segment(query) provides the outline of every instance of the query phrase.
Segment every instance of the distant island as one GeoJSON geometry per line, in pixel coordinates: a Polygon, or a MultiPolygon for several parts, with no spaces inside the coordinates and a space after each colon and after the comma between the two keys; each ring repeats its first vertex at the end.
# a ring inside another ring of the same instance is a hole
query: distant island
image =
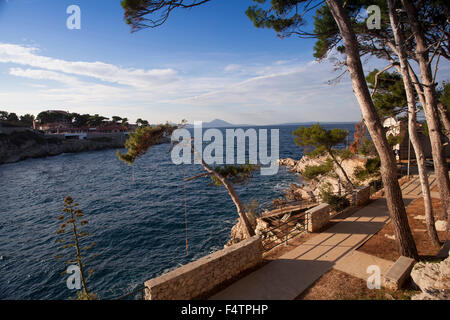
{"type": "MultiPolygon", "coordinates": [[[[224,120],[220,119],[215,119],[209,122],[202,122],[202,127],[205,128],[215,128],[238,127],[248,127],[252,126],[256,127],[263,126],[284,126],[309,125],[317,123],[317,121],[298,122],[294,122],[277,124],[264,125],[246,124],[233,124],[224,120]]],[[[351,121],[347,122],[320,122],[323,124],[352,124],[356,122],[354,121],[351,121]]],[[[185,127],[189,128],[193,128],[194,126],[193,124],[189,124],[185,127]]]]}
{"type": "MultiPolygon", "coordinates": [[[[234,127],[246,127],[251,125],[243,124],[238,125],[236,124],[232,124],[228,122],[221,119],[215,119],[209,122],[202,122],[202,127],[205,128],[215,128],[234,127]]],[[[193,124],[189,124],[185,127],[192,128],[195,126],[193,124]]]]}

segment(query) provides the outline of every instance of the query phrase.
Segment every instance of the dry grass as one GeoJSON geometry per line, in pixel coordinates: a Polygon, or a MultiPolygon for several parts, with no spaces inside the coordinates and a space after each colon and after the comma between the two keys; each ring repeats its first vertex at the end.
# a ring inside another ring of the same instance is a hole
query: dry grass
{"type": "MultiPolygon", "coordinates": [[[[295,299],[302,300],[407,300],[413,295],[420,292],[409,289],[394,291],[383,288],[376,290],[369,290],[365,281],[337,270],[333,269],[321,277],[311,286],[295,299]]],[[[424,215],[424,207],[423,198],[419,198],[415,200],[406,208],[408,219],[419,254],[422,259],[431,259],[438,252],[440,248],[433,245],[429,240],[424,220],[413,218],[419,215],[424,215]]],[[[395,240],[387,237],[393,235],[392,225],[389,223],[357,250],[374,255],[387,260],[395,261],[399,256],[395,240]]],[[[435,215],[441,208],[441,203],[439,199],[432,198],[432,203],[435,215]]],[[[441,241],[450,240],[450,235],[446,232],[437,232],[441,241]]]]}
{"type": "MultiPolygon", "coordinates": [[[[424,207],[423,198],[418,198],[411,203],[406,209],[408,217],[409,224],[420,256],[425,259],[436,254],[440,248],[434,245],[429,239],[424,220],[415,219],[413,218],[419,215],[424,215],[424,207]]],[[[396,240],[391,238],[394,234],[392,224],[389,223],[370,239],[361,247],[358,250],[377,256],[381,258],[393,261],[397,260],[400,256],[397,249],[396,240]]],[[[439,199],[433,198],[432,201],[433,208],[435,215],[441,208],[441,203],[439,199]]],[[[450,240],[450,235],[446,232],[437,232],[441,241],[450,240]]]]}
{"type": "Polygon", "coordinates": [[[418,291],[404,290],[394,291],[383,288],[379,289],[368,289],[367,285],[365,281],[337,270],[332,269],[321,277],[310,287],[295,299],[298,300],[409,300],[412,295],[418,293],[418,291]]]}

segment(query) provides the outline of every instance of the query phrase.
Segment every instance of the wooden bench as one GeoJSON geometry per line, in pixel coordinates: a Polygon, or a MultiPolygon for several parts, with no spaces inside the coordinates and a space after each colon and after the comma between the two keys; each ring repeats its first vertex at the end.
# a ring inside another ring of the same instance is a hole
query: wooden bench
{"type": "Polygon", "coordinates": [[[387,272],[385,276],[384,282],[384,286],[389,289],[393,290],[397,290],[401,288],[405,282],[410,276],[411,271],[416,261],[413,259],[403,256],[401,256],[391,267],[387,272]]]}

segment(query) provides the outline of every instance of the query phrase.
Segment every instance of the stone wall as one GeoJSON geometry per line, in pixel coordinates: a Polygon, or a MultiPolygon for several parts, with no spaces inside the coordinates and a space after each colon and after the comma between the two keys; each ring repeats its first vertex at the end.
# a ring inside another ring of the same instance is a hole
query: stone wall
{"type": "Polygon", "coordinates": [[[364,186],[355,189],[353,195],[353,205],[360,206],[365,205],[370,199],[370,186],[364,186]]]}
{"type": "Polygon", "coordinates": [[[217,286],[227,281],[243,272],[256,266],[262,262],[262,248],[261,239],[256,236],[204,257],[198,260],[183,266],[163,275],[145,282],[145,298],[148,300],[189,300],[201,296],[210,291],[217,286]]]}
{"type": "Polygon", "coordinates": [[[330,208],[329,204],[323,203],[321,203],[321,204],[311,209],[306,212],[307,216],[308,226],[308,231],[311,232],[315,232],[319,230],[329,222],[330,218],[330,208]]]}

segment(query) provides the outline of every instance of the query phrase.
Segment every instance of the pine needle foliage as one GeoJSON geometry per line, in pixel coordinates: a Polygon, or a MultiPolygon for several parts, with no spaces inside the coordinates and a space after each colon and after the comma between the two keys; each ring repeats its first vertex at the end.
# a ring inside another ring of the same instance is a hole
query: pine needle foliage
{"type": "Polygon", "coordinates": [[[348,134],[348,131],[337,128],[329,130],[327,130],[318,123],[309,127],[305,127],[303,126],[292,132],[294,136],[294,141],[297,145],[301,147],[305,147],[305,150],[317,149],[329,152],[335,147],[340,144],[344,143],[346,138],[348,134]]]}
{"type": "MultiPolygon", "coordinates": [[[[243,184],[247,183],[251,180],[253,172],[259,168],[259,166],[254,164],[245,164],[241,165],[232,165],[218,166],[214,168],[214,171],[227,179],[234,184],[243,184]]],[[[223,186],[220,180],[213,176],[211,176],[213,183],[218,186],[223,186]]]]}
{"type": "Polygon", "coordinates": [[[142,156],[147,152],[149,148],[155,145],[160,143],[161,139],[165,137],[170,136],[177,127],[168,123],[155,126],[143,126],[136,129],[134,133],[131,133],[125,144],[125,148],[128,149],[127,153],[123,154],[117,151],[117,155],[119,159],[125,162],[129,165],[132,165],[136,159],[142,156]]]}
{"type": "MultiPolygon", "coordinates": [[[[346,150],[342,150],[335,148],[344,143],[348,135],[348,131],[337,128],[327,130],[318,123],[309,127],[302,126],[293,131],[294,141],[298,146],[305,148],[305,151],[314,150],[308,154],[311,156],[315,156],[327,154],[342,172],[347,182],[348,186],[353,188],[353,184],[341,164],[342,161],[351,157],[351,153],[346,150]]],[[[325,163],[323,167],[313,168],[311,174],[316,175],[321,173],[316,170],[323,171],[328,169],[328,167],[325,163]]]]}

